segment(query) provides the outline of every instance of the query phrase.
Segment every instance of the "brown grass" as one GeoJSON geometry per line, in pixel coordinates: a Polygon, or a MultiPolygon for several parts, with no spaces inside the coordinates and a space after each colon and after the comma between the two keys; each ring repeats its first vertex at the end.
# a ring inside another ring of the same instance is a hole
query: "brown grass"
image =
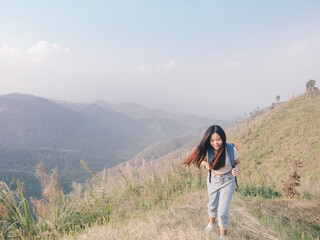
{"type": "MultiPolygon", "coordinates": [[[[81,240],[84,239],[117,239],[121,240],[132,239],[157,239],[161,240],[172,239],[192,239],[196,240],[205,239],[219,239],[219,232],[218,228],[212,233],[208,234],[203,231],[208,221],[207,212],[207,191],[201,190],[179,198],[174,204],[166,210],[156,210],[142,214],[137,218],[131,219],[122,223],[110,224],[102,226],[97,226],[87,229],[85,233],[65,237],[64,240],[75,239],[81,240]]],[[[266,239],[273,240],[278,239],[274,230],[268,229],[255,217],[244,208],[245,202],[235,195],[230,210],[230,224],[229,239],[266,239]]]]}

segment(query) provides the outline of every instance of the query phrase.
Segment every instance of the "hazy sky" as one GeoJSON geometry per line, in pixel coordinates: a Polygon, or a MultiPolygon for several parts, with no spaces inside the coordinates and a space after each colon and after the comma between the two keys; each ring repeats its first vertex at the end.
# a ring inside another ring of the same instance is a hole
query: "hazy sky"
{"type": "Polygon", "coordinates": [[[320,79],[320,0],[270,0],[266,1],[250,0],[97,0],[73,1],[75,0],[33,1],[0,0],[0,94],[18,92],[76,102],[89,102],[99,99],[110,102],[125,101],[132,101],[148,107],[184,111],[201,115],[222,116],[242,116],[257,107],[264,107],[274,102],[277,95],[286,100],[304,92],[306,82],[310,79],[316,79],[318,87],[320,79]]]}

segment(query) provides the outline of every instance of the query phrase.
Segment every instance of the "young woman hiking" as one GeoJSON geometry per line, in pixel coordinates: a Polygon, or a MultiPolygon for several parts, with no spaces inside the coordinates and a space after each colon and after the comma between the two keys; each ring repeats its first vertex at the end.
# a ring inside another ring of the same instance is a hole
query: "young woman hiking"
{"type": "Polygon", "coordinates": [[[236,148],[232,145],[228,144],[229,148],[227,152],[226,136],[224,131],[219,125],[213,125],[208,128],[199,144],[193,152],[186,160],[184,164],[189,167],[193,164],[199,168],[201,166],[208,170],[207,187],[209,199],[208,206],[209,222],[206,228],[206,232],[210,232],[216,227],[216,219],[218,220],[218,224],[220,228],[220,239],[227,239],[227,232],[229,225],[229,208],[236,186],[236,176],[238,176],[241,165],[239,158],[239,154],[236,148]],[[230,146],[232,147],[235,166],[236,167],[232,168],[228,152],[232,155],[230,152],[230,146]]]}

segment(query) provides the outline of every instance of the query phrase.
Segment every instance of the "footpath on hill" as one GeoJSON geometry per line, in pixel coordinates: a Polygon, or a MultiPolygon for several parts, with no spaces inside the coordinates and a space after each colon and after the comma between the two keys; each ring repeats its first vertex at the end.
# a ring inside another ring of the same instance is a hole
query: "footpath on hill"
{"type": "MultiPolygon", "coordinates": [[[[104,239],[157,239],[161,240],[168,239],[219,239],[219,231],[217,227],[212,233],[208,234],[204,232],[205,227],[208,222],[207,211],[207,193],[204,189],[193,193],[187,194],[178,198],[167,210],[155,210],[142,213],[139,217],[115,224],[109,224],[102,226],[97,226],[87,229],[82,233],[78,235],[66,236],[64,240],[72,239],[76,239],[80,240],[85,239],[99,240],[104,239]]],[[[269,239],[273,240],[278,239],[277,234],[274,230],[263,225],[260,220],[249,213],[246,208],[247,206],[246,202],[236,195],[233,198],[230,210],[230,218],[229,239],[269,239]]]]}

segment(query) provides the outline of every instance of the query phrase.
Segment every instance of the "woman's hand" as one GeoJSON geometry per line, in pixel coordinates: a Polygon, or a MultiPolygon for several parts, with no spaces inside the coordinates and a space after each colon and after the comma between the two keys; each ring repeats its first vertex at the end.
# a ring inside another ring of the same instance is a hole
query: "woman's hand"
{"type": "Polygon", "coordinates": [[[204,168],[204,169],[209,171],[210,169],[210,164],[207,162],[203,162],[202,164],[204,168]]]}
{"type": "Polygon", "coordinates": [[[239,170],[237,168],[233,168],[232,171],[233,176],[235,176],[235,177],[239,175],[239,170]]]}

